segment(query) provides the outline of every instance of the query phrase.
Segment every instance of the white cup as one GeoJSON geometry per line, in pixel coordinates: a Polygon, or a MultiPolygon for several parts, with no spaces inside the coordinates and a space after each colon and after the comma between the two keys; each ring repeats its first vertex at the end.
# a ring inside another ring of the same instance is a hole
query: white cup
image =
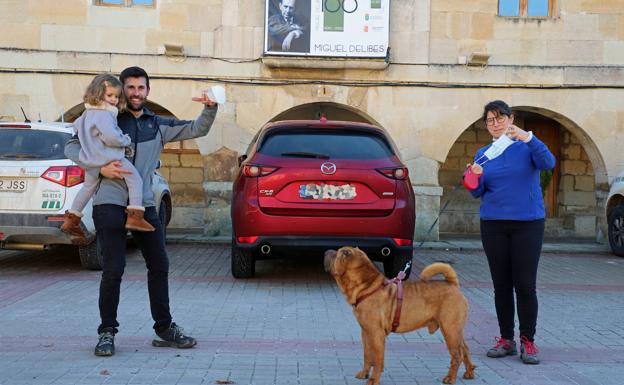
{"type": "Polygon", "coordinates": [[[226,92],[223,86],[215,85],[203,91],[203,94],[211,100],[216,102],[217,103],[222,105],[225,104],[226,100],[226,92]]]}

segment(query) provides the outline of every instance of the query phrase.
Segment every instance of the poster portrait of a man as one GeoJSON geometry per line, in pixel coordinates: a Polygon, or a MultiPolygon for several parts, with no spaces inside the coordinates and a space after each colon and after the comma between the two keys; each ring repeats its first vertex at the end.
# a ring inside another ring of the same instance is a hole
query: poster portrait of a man
{"type": "Polygon", "coordinates": [[[268,32],[267,37],[267,45],[268,51],[287,52],[295,52],[308,53],[310,49],[310,0],[269,0],[267,28],[268,32]]]}

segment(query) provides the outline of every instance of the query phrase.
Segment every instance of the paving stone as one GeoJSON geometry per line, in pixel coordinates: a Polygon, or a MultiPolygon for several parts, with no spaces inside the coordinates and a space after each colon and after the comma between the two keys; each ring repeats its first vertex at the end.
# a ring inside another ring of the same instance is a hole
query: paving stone
{"type": "MultiPolygon", "coordinates": [[[[0,251],[0,358],[0,385],[43,384],[174,384],[179,385],[212,384],[221,381],[259,385],[364,384],[353,376],[361,369],[363,359],[359,327],[342,295],[332,280],[323,270],[319,258],[303,258],[257,262],[257,278],[237,281],[229,273],[229,250],[226,245],[177,243],[168,245],[171,261],[170,286],[173,318],[200,342],[190,350],[160,349],[150,346],[154,335],[149,310],[144,263],[137,249],[130,247],[119,309],[120,333],[116,336],[117,354],[109,359],[93,356],[98,318],[97,301],[100,272],[82,271],[75,256],[64,251],[38,252],[0,251]]],[[[538,293],[540,309],[536,339],[544,362],[537,366],[523,365],[517,356],[492,360],[484,356],[497,332],[492,286],[485,257],[479,249],[443,248],[418,249],[415,258],[415,272],[433,261],[448,261],[457,270],[463,291],[471,305],[465,333],[476,366],[476,380],[461,379],[464,369],[460,368],[457,384],[545,384],[620,385],[624,372],[624,260],[591,248],[569,252],[577,246],[573,244],[542,254],[538,275],[538,293]]],[[[386,346],[386,362],[381,384],[439,384],[447,371],[449,360],[440,331],[430,335],[425,329],[405,334],[389,336],[386,346]]]]}

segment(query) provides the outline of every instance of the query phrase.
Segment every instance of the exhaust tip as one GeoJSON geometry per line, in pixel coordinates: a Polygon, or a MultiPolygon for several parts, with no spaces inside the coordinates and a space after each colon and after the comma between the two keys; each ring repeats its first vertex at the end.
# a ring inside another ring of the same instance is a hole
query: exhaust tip
{"type": "Polygon", "coordinates": [[[391,253],[391,249],[388,247],[383,247],[381,250],[381,252],[382,256],[386,257],[390,255],[391,253]]]}
{"type": "Polygon", "coordinates": [[[269,254],[271,250],[271,247],[269,245],[265,244],[266,245],[262,245],[260,249],[261,253],[265,255],[269,254]]]}

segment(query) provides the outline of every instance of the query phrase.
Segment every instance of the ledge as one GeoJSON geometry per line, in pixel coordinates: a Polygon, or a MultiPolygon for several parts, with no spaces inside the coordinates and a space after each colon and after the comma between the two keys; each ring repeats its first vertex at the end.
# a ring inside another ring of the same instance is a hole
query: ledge
{"type": "Polygon", "coordinates": [[[302,57],[268,56],[262,57],[262,63],[268,67],[273,68],[294,68],[317,69],[354,69],[377,70],[385,70],[389,64],[384,58],[377,59],[367,58],[352,58],[302,57]]]}

